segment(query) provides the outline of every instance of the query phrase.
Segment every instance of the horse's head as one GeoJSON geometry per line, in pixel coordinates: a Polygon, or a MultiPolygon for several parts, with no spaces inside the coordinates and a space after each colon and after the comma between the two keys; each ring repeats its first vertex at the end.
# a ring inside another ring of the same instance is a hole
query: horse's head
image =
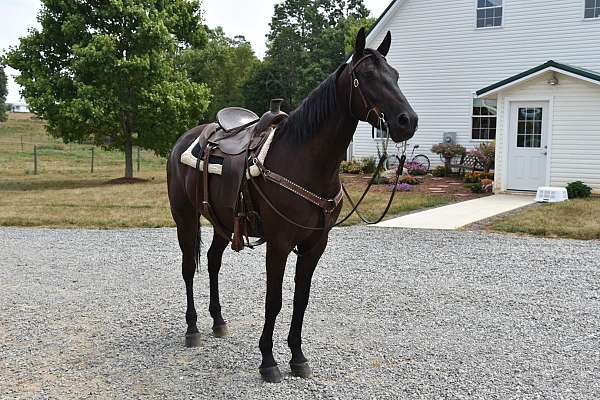
{"type": "Polygon", "coordinates": [[[401,91],[398,85],[399,74],[394,68],[390,66],[385,58],[390,48],[391,42],[391,33],[389,32],[377,50],[365,48],[366,40],[365,31],[362,27],[357,36],[352,60],[349,66],[349,74],[351,78],[350,101],[350,111],[356,118],[365,121],[378,128],[384,120],[387,125],[390,137],[396,143],[410,139],[418,128],[418,117],[406,98],[401,91]]]}

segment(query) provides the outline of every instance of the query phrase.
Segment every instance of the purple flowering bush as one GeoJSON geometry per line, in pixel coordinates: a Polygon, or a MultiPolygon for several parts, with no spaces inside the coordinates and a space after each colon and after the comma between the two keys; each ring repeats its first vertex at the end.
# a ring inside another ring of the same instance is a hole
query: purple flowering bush
{"type": "Polygon", "coordinates": [[[409,162],[405,164],[405,168],[410,175],[419,176],[426,175],[427,171],[425,167],[421,163],[417,162],[409,162]]]}
{"type": "MultiPolygon", "coordinates": [[[[407,192],[411,191],[413,186],[409,184],[405,183],[398,183],[400,184],[396,185],[396,190],[402,192],[407,192]]],[[[388,185],[388,189],[391,191],[393,191],[395,185],[391,184],[393,185],[388,185]]]]}

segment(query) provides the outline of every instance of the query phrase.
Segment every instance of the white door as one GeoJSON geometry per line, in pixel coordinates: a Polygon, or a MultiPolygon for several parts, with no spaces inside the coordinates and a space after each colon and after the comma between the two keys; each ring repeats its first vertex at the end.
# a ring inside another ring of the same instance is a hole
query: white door
{"type": "Polygon", "coordinates": [[[539,187],[546,185],[546,176],[549,108],[548,102],[512,102],[510,109],[509,138],[508,143],[509,147],[507,188],[511,190],[534,191],[539,187]]]}

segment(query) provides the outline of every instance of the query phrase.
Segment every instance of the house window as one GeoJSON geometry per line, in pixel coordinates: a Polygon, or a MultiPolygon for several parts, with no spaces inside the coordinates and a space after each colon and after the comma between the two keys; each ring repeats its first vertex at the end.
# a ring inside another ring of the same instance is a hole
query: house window
{"type": "MultiPolygon", "coordinates": [[[[502,12],[503,14],[502,0],[477,0],[477,28],[496,27],[502,26],[502,12]]],[[[591,0],[593,1],[600,2],[600,0],[591,0]]]]}
{"type": "Polygon", "coordinates": [[[600,0],[585,0],[585,18],[600,18],[600,0]]]}
{"type": "Polygon", "coordinates": [[[491,100],[473,99],[472,124],[472,140],[495,140],[496,136],[497,114],[497,100],[491,100]]]}

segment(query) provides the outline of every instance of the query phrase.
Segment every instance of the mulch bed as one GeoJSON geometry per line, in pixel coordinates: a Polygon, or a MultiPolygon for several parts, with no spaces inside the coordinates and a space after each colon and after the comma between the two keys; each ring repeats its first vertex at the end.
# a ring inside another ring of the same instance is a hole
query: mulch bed
{"type": "MultiPolygon", "coordinates": [[[[487,196],[491,193],[473,193],[469,188],[465,187],[464,183],[459,176],[443,177],[434,177],[428,174],[427,176],[417,177],[423,181],[418,185],[414,185],[410,192],[397,192],[397,196],[409,193],[417,193],[428,194],[434,196],[452,197],[456,201],[468,200],[487,196]]],[[[347,184],[366,187],[372,176],[364,174],[362,175],[341,174],[343,182],[347,184]]],[[[388,185],[373,185],[372,190],[376,192],[386,192],[390,191],[388,185]]]]}

